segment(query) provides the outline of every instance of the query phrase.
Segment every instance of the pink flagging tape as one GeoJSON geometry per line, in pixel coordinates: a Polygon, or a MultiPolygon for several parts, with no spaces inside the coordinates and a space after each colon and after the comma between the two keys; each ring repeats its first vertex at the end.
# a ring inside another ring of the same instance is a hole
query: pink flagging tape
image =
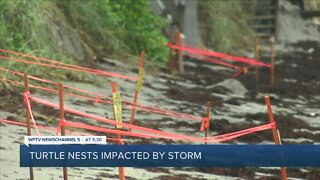
{"type": "MultiPolygon", "coordinates": [[[[141,105],[137,104],[136,107],[136,109],[142,111],[155,113],[159,114],[166,115],[174,117],[187,119],[192,120],[202,120],[202,117],[192,116],[194,115],[185,114],[173,111],[168,110],[164,110],[160,109],[150,106],[141,105]]],[[[88,96],[79,95],[67,92],[64,92],[64,94],[71,96],[89,100],[96,101],[108,104],[112,104],[112,102],[111,101],[93,98],[87,97],[88,96]]],[[[33,85],[29,85],[29,87],[37,89],[54,93],[57,93],[57,90],[49,88],[42,87],[33,85]]],[[[8,82],[13,84],[22,85],[23,85],[23,83],[11,80],[0,78],[0,81],[8,82]]],[[[128,101],[123,101],[124,103],[124,107],[131,108],[133,103],[128,101]]],[[[101,96],[110,98],[110,97],[102,95],[99,96],[101,96]]]]}
{"type": "Polygon", "coordinates": [[[234,78],[235,78],[242,74],[245,74],[246,72],[250,66],[246,67],[244,67],[240,69],[235,73],[231,76],[234,78]]]}
{"type": "MultiPolygon", "coordinates": [[[[56,93],[58,91],[53,89],[47,88],[46,88],[38,86],[33,85],[29,85],[29,87],[45,91],[56,93]]],[[[19,85],[23,85],[23,83],[21,82],[10,80],[2,78],[0,78],[0,81],[7,82],[11,84],[19,85]]]]}
{"type": "Polygon", "coordinates": [[[40,135],[40,133],[38,129],[35,121],[33,115],[31,108],[31,106],[28,96],[30,94],[29,92],[25,92],[24,95],[24,103],[27,108],[28,111],[34,127],[35,127],[36,132],[39,137],[40,135]]]}
{"type": "MultiPolygon", "coordinates": [[[[56,85],[57,83],[47,80],[39,78],[34,76],[28,75],[28,78],[31,79],[38,81],[43,82],[50,84],[52,84],[56,85]]],[[[24,74],[20,72],[16,71],[9,70],[4,68],[0,68],[1,71],[9,72],[9,73],[21,76],[24,76],[24,74]]]]}
{"type": "MultiPolygon", "coordinates": [[[[138,126],[132,125],[125,123],[121,123],[111,120],[96,116],[81,112],[69,108],[65,108],[65,111],[74,114],[78,115],[99,121],[109,124],[115,125],[119,125],[121,126],[129,129],[129,128],[148,133],[150,133],[145,136],[151,137],[149,136],[155,135],[158,137],[171,139],[178,140],[184,140],[196,142],[220,142],[225,141],[254,132],[270,129],[274,126],[274,123],[272,123],[240,131],[224,135],[214,136],[206,138],[196,138],[188,136],[181,135],[170,133],[165,132],[152,129],[138,126]]],[[[53,103],[30,96],[29,96],[33,101],[49,106],[49,107],[58,108],[59,106],[53,103]]],[[[129,135],[130,132],[125,131],[122,135],[129,135]]],[[[61,123],[65,123],[67,121],[65,121],[61,123]]],[[[112,131],[115,132],[117,131],[112,131]]]]}
{"type": "Polygon", "coordinates": [[[149,138],[162,139],[179,140],[183,141],[202,142],[206,142],[217,143],[226,141],[255,132],[266,130],[270,129],[274,127],[274,123],[259,126],[236,132],[226,134],[217,136],[213,136],[208,138],[193,138],[187,137],[189,138],[176,137],[162,136],[164,135],[147,134],[135,133],[126,131],[110,129],[103,128],[84,124],[67,121],[64,121],[62,125],[72,127],[84,129],[101,132],[112,134],[116,134],[121,135],[134,137],[141,138],[149,138]]]}
{"type": "Polygon", "coordinates": [[[220,53],[212,51],[208,51],[200,49],[187,47],[185,46],[178,46],[168,43],[167,46],[173,49],[175,49],[185,51],[190,53],[213,57],[219,58],[231,61],[239,62],[249,64],[271,68],[271,65],[258,61],[254,59],[242,57],[225,54],[220,53]]]}
{"type": "Polygon", "coordinates": [[[11,84],[22,85],[24,84],[21,82],[10,80],[4,78],[0,78],[1,81],[6,82],[11,84]]]}
{"type": "Polygon", "coordinates": [[[67,67],[71,67],[81,69],[90,71],[95,72],[105,72],[101,70],[87,68],[83,67],[77,65],[69,64],[62,62],[58,61],[45,58],[34,56],[27,54],[22,53],[9,50],[1,49],[0,48],[0,52],[3,52],[16,55],[19,56],[27,57],[33,59],[35,59],[41,61],[48,62],[52,64],[58,64],[63,65],[67,67]]]}
{"type": "MultiPolygon", "coordinates": [[[[173,134],[147,128],[139,126],[132,125],[130,124],[117,122],[113,120],[108,119],[93,115],[85,113],[65,107],[65,112],[67,112],[81,116],[91,119],[103,122],[107,124],[122,126],[122,127],[130,129],[130,128],[133,129],[140,131],[144,131],[145,132],[158,134],[165,135],[172,137],[176,137],[174,136],[186,138],[187,136],[173,134]]],[[[41,104],[54,108],[58,108],[59,106],[59,105],[43,100],[42,99],[31,96],[29,96],[30,99],[41,104]]]]}
{"type": "Polygon", "coordinates": [[[207,118],[203,118],[202,121],[200,129],[200,131],[203,131],[209,127],[209,119],[207,118]]]}
{"type": "Polygon", "coordinates": [[[234,69],[239,69],[242,67],[238,66],[224,62],[216,59],[205,56],[201,56],[201,57],[194,55],[192,54],[194,53],[189,53],[188,55],[189,57],[198,59],[205,62],[209,62],[211,63],[220,65],[234,69]]]}
{"type": "MultiPolygon", "coordinates": [[[[239,134],[231,134],[229,135],[234,135],[234,137],[235,137],[242,136],[244,134],[250,133],[252,131],[250,130],[248,131],[241,131],[237,133],[239,134]]],[[[57,91],[52,89],[39,87],[38,86],[34,86],[30,85],[30,87],[40,88],[40,89],[49,91],[53,92],[57,92],[57,91]]],[[[22,83],[14,81],[9,81],[9,82],[13,83],[14,82],[20,85],[22,85],[22,83]]],[[[224,140],[229,140],[227,139],[234,138],[232,137],[224,137],[224,140]]],[[[256,129],[253,129],[252,132],[256,131],[256,129]]],[[[215,137],[215,138],[219,137],[223,137],[222,135],[220,136],[215,137]]],[[[81,97],[80,95],[76,95],[77,97],[81,97]]],[[[97,100],[93,98],[91,98],[94,100],[97,100]]],[[[112,102],[108,102],[111,104],[112,104],[112,102]]],[[[203,118],[199,119],[202,120],[202,119],[203,118]]],[[[217,142],[217,140],[214,141],[217,142]]],[[[72,95],[71,92],[70,94],[72,95]]],[[[5,80],[7,81],[9,80],[5,80]]],[[[102,101],[101,99],[100,101],[102,101]]],[[[114,122],[113,120],[112,122],[114,122]]],[[[204,123],[203,125],[205,125],[204,123]]]]}
{"type": "MultiPolygon", "coordinates": [[[[186,114],[170,110],[166,110],[157,108],[152,106],[148,106],[139,104],[134,104],[136,103],[124,100],[123,100],[122,101],[124,104],[124,106],[131,109],[134,105],[137,110],[143,111],[160,114],[166,115],[174,117],[187,119],[194,120],[202,120],[202,117],[186,114]]],[[[101,94],[76,88],[70,86],[64,85],[64,87],[74,91],[85,93],[96,97],[95,100],[93,101],[98,102],[100,102],[108,104],[112,104],[112,102],[110,101],[104,100],[97,98],[98,97],[99,97],[112,100],[112,98],[108,96],[101,94]]],[[[47,82],[47,83],[56,85],[58,83],[28,75],[29,78],[32,79],[42,82],[47,82]]],[[[57,91],[53,89],[38,86],[30,85],[30,87],[50,92],[57,93],[57,91]]],[[[86,96],[80,95],[75,94],[67,92],[63,92],[66,94],[71,96],[80,98],[85,99],[93,100],[92,98],[86,96]]],[[[6,69],[0,68],[0,70],[1,70],[14,74],[21,76],[25,75],[21,73],[20,72],[8,70],[6,69]]],[[[22,83],[10,80],[6,80],[2,78],[0,78],[0,80],[13,83],[20,85],[22,85],[22,83]]]]}
{"type": "Polygon", "coordinates": [[[107,76],[119,78],[126,79],[134,81],[138,80],[137,79],[137,77],[128,76],[114,73],[104,71],[102,72],[83,70],[85,69],[79,69],[70,67],[66,67],[57,65],[41,63],[39,62],[35,62],[27,60],[15,58],[4,56],[0,56],[0,59],[4,59],[5,60],[18,62],[26,64],[33,64],[41,66],[54,68],[68,70],[74,71],[87,73],[100,75],[105,76],[107,76]]]}
{"type": "Polygon", "coordinates": [[[207,142],[210,142],[211,139],[215,139],[214,140],[218,139],[218,142],[223,142],[231,140],[242,136],[250,134],[256,132],[272,129],[275,126],[274,123],[270,123],[268,124],[262,125],[251,128],[250,128],[243,130],[235,132],[225,134],[221,135],[213,136],[207,138],[207,142]]]}
{"type": "MultiPolygon", "coordinates": [[[[254,132],[263,130],[267,130],[264,128],[268,128],[273,125],[271,123],[270,126],[265,125],[260,127],[253,128],[246,130],[240,131],[236,133],[231,133],[227,136],[229,137],[224,137],[225,135],[215,136],[210,138],[214,138],[214,141],[210,140],[210,142],[219,142],[222,140],[228,140],[237,137],[254,132]],[[220,140],[217,140],[217,138],[221,138],[222,137],[224,138],[220,140]],[[263,129],[258,129],[261,128],[263,129]],[[231,136],[232,135],[234,136],[231,136]]],[[[205,139],[205,140],[197,138],[183,137],[178,137],[179,140],[184,140],[182,139],[193,141],[209,141],[205,139]]],[[[108,119],[106,119],[99,117],[91,115],[89,116],[84,116],[86,117],[94,119],[101,121],[104,121],[108,119]]],[[[136,129],[134,128],[137,127],[129,124],[127,125],[122,125],[128,128],[136,129]]],[[[151,129],[141,127],[139,127],[143,129],[137,129],[143,131],[147,130],[147,131],[151,129]]],[[[112,124],[116,124],[117,123],[111,120],[108,120],[109,122],[106,123],[112,124]]],[[[164,132],[153,130],[153,131],[149,133],[162,133],[164,132]]],[[[58,105],[54,105],[50,104],[52,108],[58,108],[58,105]]],[[[166,134],[166,135],[172,137],[172,136],[176,136],[178,135],[168,133],[170,134],[166,134]]],[[[79,114],[77,111],[73,110],[70,113],[79,114]]]]}
{"type": "MultiPolygon", "coordinates": [[[[236,138],[241,136],[255,132],[262,131],[274,128],[275,127],[275,123],[271,123],[263,125],[262,125],[251,128],[245,129],[246,130],[242,130],[235,132],[229,133],[221,135],[214,136],[214,137],[219,139],[228,140],[236,138]]],[[[210,140],[210,137],[209,138],[210,140]]]]}
{"type": "MultiPolygon", "coordinates": [[[[14,125],[25,127],[27,127],[27,124],[25,123],[9,120],[4,119],[0,119],[0,122],[14,125]]],[[[38,129],[44,132],[55,132],[56,130],[56,128],[52,127],[37,125],[38,129]]],[[[93,134],[81,132],[67,131],[69,135],[70,134],[72,135],[87,136],[93,136],[93,134]]],[[[107,140],[114,141],[119,141],[113,138],[110,138],[106,137],[107,140]]],[[[35,128],[33,127],[35,126],[31,125],[32,128],[35,128]]]]}
{"type": "MultiPolygon", "coordinates": [[[[63,125],[66,126],[84,129],[100,132],[108,133],[110,134],[119,133],[122,135],[130,136],[134,137],[143,138],[171,139],[180,140],[184,140],[182,139],[177,139],[165,136],[160,136],[149,134],[144,134],[128,132],[127,131],[115,130],[108,129],[77,123],[66,121],[65,121],[63,125]]],[[[248,129],[246,130],[242,130],[242,132],[240,131],[226,134],[217,136],[213,136],[219,140],[213,142],[222,142],[230,140],[244,135],[249,134],[249,133],[248,129]]],[[[272,124],[268,124],[260,126],[254,127],[256,128],[253,132],[251,127],[251,133],[266,130],[271,129],[274,127],[274,123],[270,123],[272,124]]],[[[25,123],[8,120],[0,119],[0,122],[26,127],[28,125],[25,123]]],[[[46,131],[56,131],[56,128],[54,128],[43,126],[38,125],[38,128],[43,129],[46,131]]],[[[91,135],[91,134],[72,132],[72,134],[87,135],[91,135]]],[[[116,139],[112,138],[106,138],[109,140],[113,141],[117,141],[116,139]]],[[[204,138],[203,141],[207,141],[204,138]]]]}
{"type": "Polygon", "coordinates": [[[58,136],[61,129],[61,128],[66,120],[64,119],[60,119],[58,125],[57,130],[56,128],[55,136],[58,136]]]}
{"type": "Polygon", "coordinates": [[[106,73],[110,73],[109,72],[101,70],[93,69],[80,66],[76,65],[70,64],[65,63],[54,60],[49,59],[40,57],[34,56],[27,54],[22,53],[9,50],[1,49],[0,48],[0,52],[3,52],[16,55],[30,58],[35,59],[41,61],[48,62],[54,64],[59,64],[68,67],[76,68],[77,69],[81,69],[87,71],[94,72],[102,74],[106,73]]]}
{"type": "MultiPolygon", "coordinates": [[[[122,100],[124,107],[131,108],[134,106],[138,110],[160,114],[181,118],[195,120],[202,120],[202,117],[200,117],[192,115],[182,113],[169,110],[160,109],[155,107],[138,104],[136,104],[132,102],[124,100],[122,100]]],[[[111,99],[111,97],[103,95],[104,94],[93,93],[88,91],[82,90],[78,91],[81,92],[85,92],[83,93],[89,92],[88,94],[96,95],[95,96],[95,98],[93,98],[81,95],[78,95],[71,93],[66,92],[65,94],[76,97],[86,99],[88,99],[94,102],[100,102],[108,104],[112,104],[112,101],[110,100],[106,100],[100,99],[102,98],[109,99],[111,99]],[[101,97],[100,98],[96,98],[99,97],[101,97]]],[[[67,86],[66,87],[71,89],[74,90],[78,90],[75,88],[71,88],[67,86]]]]}
{"type": "MultiPolygon", "coordinates": [[[[122,100],[124,106],[131,108],[134,106],[138,110],[155,113],[172,116],[174,117],[178,117],[187,119],[202,120],[202,117],[198,117],[193,115],[186,114],[174,111],[167,110],[161,109],[155,107],[138,104],[136,104],[132,102],[124,100],[122,100]]],[[[91,98],[84,96],[78,96],[80,98],[86,98],[91,100],[95,102],[100,102],[110,104],[112,104],[112,98],[103,94],[95,93],[88,91],[76,88],[69,86],[63,86],[65,87],[72,90],[88,94],[92,95],[96,98],[91,98]],[[100,99],[103,98],[111,100],[109,101],[100,99]]],[[[77,96],[77,95],[70,93],[68,93],[68,95],[75,96],[77,96]]]]}
{"type": "MultiPolygon", "coordinates": [[[[99,127],[88,125],[80,123],[70,122],[71,121],[66,121],[62,124],[65,126],[67,126],[77,128],[85,129],[95,131],[102,132],[110,134],[114,134],[128,136],[140,138],[153,138],[172,139],[171,137],[158,135],[150,134],[145,134],[132,132],[119,130],[115,129],[110,129],[99,127]]],[[[180,137],[179,140],[181,139],[180,137]]]]}

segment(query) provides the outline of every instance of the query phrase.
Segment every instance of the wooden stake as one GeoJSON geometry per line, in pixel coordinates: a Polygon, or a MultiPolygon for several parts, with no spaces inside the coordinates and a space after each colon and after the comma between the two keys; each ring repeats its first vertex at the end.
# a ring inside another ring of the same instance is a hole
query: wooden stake
{"type": "MultiPolygon", "coordinates": [[[[205,129],[205,138],[207,138],[209,133],[210,122],[210,118],[211,106],[211,102],[207,102],[206,114],[206,118],[208,118],[208,128],[205,129]]],[[[207,142],[204,143],[207,144],[207,142]]]]}
{"type": "MultiPolygon", "coordinates": [[[[64,114],[64,105],[63,90],[63,86],[60,82],[60,84],[58,84],[59,102],[59,109],[60,117],[60,121],[63,121],[65,119],[64,114]]],[[[67,167],[63,167],[63,174],[64,180],[68,180],[68,174],[67,167]]],[[[61,131],[61,136],[65,136],[65,127],[63,125],[60,127],[61,131]]]]}
{"type": "MultiPolygon", "coordinates": [[[[124,167],[118,167],[119,176],[119,180],[125,180],[124,169],[124,167]]],[[[114,82],[112,82],[112,93],[116,93],[117,92],[116,83],[114,82]]],[[[118,139],[118,144],[121,144],[121,136],[122,135],[118,134],[116,136],[117,141],[118,139]]],[[[114,117],[116,120],[116,112],[114,108],[114,117]]],[[[115,129],[118,129],[117,126],[118,125],[115,125],[115,129]]]]}
{"type": "MultiPolygon", "coordinates": [[[[26,105],[25,104],[26,114],[27,130],[27,135],[30,136],[31,136],[31,128],[30,113],[26,105]]],[[[26,74],[24,74],[24,91],[25,93],[29,92],[28,79],[28,75],[26,74]]],[[[29,174],[30,180],[34,180],[34,178],[33,167],[29,167],[29,174]]]]}
{"type": "MultiPolygon", "coordinates": [[[[167,67],[170,73],[172,72],[172,50],[168,45],[168,49],[169,53],[168,51],[168,56],[167,67]]],[[[170,31],[168,35],[168,40],[171,45],[172,42],[172,32],[170,31]]]]}
{"type": "Polygon", "coordinates": [[[274,86],[275,82],[275,78],[274,65],[274,56],[275,58],[274,49],[274,37],[271,37],[270,42],[270,54],[271,66],[271,70],[270,68],[271,74],[270,73],[271,77],[271,86],[274,86]]]}
{"type": "MultiPolygon", "coordinates": [[[[269,96],[265,96],[265,99],[267,107],[269,119],[269,123],[275,123],[275,122],[272,110],[269,96]]],[[[274,143],[279,145],[282,143],[280,143],[281,141],[278,133],[277,130],[276,123],[273,129],[272,127],[272,132],[274,143]]],[[[285,167],[281,167],[281,176],[282,180],[287,180],[286,172],[286,168],[285,167]]]]}
{"type": "MultiPolygon", "coordinates": [[[[259,55],[259,51],[258,44],[256,36],[254,36],[253,40],[253,44],[254,48],[253,46],[254,53],[254,57],[258,63],[259,55]]],[[[259,70],[257,64],[255,67],[255,74],[256,80],[258,83],[259,77],[259,70]]]]}
{"type": "Polygon", "coordinates": [[[125,180],[124,167],[118,167],[119,176],[119,180],[125,180]]]}
{"type": "MultiPolygon", "coordinates": [[[[179,70],[182,75],[184,73],[184,69],[183,60],[182,52],[181,50],[177,50],[178,60],[179,70]]],[[[180,31],[177,31],[176,34],[176,45],[179,47],[181,47],[181,35],[180,31]]]]}
{"type": "MultiPolygon", "coordinates": [[[[134,105],[132,107],[130,118],[130,124],[133,125],[134,121],[135,112],[135,108],[137,101],[139,92],[142,84],[144,69],[143,70],[144,58],[144,51],[142,51],[141,54],[139,63],[139,67],[138,78],[136,85],[134,96],[134,101],[133,99],[134,105]]],[[[128,130],[131,131],[131,128],[128,130]]]]}

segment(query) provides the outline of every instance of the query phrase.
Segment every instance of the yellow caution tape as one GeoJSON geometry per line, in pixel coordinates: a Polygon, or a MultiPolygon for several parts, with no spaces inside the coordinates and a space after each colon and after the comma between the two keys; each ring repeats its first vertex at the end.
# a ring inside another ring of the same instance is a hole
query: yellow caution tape
{"type": "MultiPolygon", "coordinates": [[[[111,95],[113,95],[113,102],[114,110],[115,118],[116,122],[122,123],[122,115],[121,100],[120,92],[115,92],[111,95]]],[[[122,126],[118,125],[116,125],[116,128],[122,128],[122,126]]]]}
{"type": "Polygon", "coordinates": [[[277,129],[278,138],[280,146],[282,144],[279,130],[277,129]]]}
{"type": "Polygon", "coordinates": [[[144,70],[142,67],[139,71],[137,84],[136,85],[136,91],[140,91],[142,84],[144,74],[144,70]]]}
{"type": "Polygon", "coordinates": [[[248,67],[244,67],[243,70],[244,74],[247,74],[248,70],[248,67]]]}

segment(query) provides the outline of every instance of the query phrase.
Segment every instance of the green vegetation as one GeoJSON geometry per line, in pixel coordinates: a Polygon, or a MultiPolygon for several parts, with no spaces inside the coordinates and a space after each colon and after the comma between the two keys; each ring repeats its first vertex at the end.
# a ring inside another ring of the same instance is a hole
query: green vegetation
{"type": "Polygon", "coordinates": [[[225,1],[217,0],[199,0],[198,3],[198,15],[201,35],[204,45],[217,51],[226,52],[230,52],[236,49],[245,47],[246,43],[251,43],[252,40],[253,32],[249,25],[250,16],[253,16],[248,12],[254,12],[249,9],[254,7],[254,3],[249,0],[223,0],[225,1]]]}
{"type": "MultiPolygon", "coordinates": [[[[138,55],[143,48],[146,52],[147,58],[158,61],[164,60],[166,56],[166,47],[162,46],[166,40],[161,34],[161,29],[166,25],[166,21],[153,15],[149,7],[149,0],[143,0],[138,1],[132,0],[76,0],[54,0],[50,1],[34,0],[2,0],[0,3],[0,48],[16,51],[57,60],[68,63],[79,64],[86,64],[91,63],[95,56],[111,56],[116,55],[120,56],[133,55],[138,55]]],[[[10,69],[25,72],[43,77],[57,77],[61,79],[71,78],[75,80],[83,80],[86,76],[82,76],[76,73],[71,74],[64,71],[37,67],[9,61],[1,60],[0,67],[4,67],[10,69]]]]}
{"type": "MultiPolygon", "coordinates": [[[[0,1],[0,47],[3,49],[7,49],[31,54],[35,54],[41,56],[48,57],[56,59],[63,59],[63,61],[69,63],[74,63],[71,57],[67,55],[54,50],[57,45],[51,43],[51,38],[47,32],[48,27],[49,28],[45,17],[46,9],[50,7],[52,3],[45,1],[29,0],[31,1],[0,1]]],[[[31,72],[36,75],[41,73],[43,68],[38,68],[34,66],[27,66],[23,64],[10,61],[0,60],[0,67],[3,67],[23,72],[31,72]]],[[[50,73],[46,75],[60,75],[60,70],[54,70],[49,72],[50,73]]]]}
{"type": "MultiPolygon", "coordinates": [[[[167,55],[167,49],[163,45],[166,41],[161,32],[167,21],[152,14],[149,5],[150,1],[146,0],[45,0],[2,0],[0,3],[0,48],[7,49],[57,60],[68,63],[86,65],[94,62],[95,56],[99,57],[104,56],[116,56],[122,58],[134,55],[139,55],[142,49],[146,50],[147,59],[156,62],[160,62],[165,60],[167,55]]],[[[251,42],[252,32],[248,25],[248,21],[250,16],[245,9],[250,4],[250,0],[241,1],[231,0],[198,0],[200,30],[204,45],[217,51],[228,52],[240,47],[244,47],[245,43],[251,42]]],[[[3,67],[44,77],[56,77],[60,79],[84,80],[89,76],[83,76],[77,73],[68,73],[62,70],[57,70],[37,67],[9,61],[1,60],[0,67],[3,67]]]]}
{"type": "Polygon", "coordinates": [[[148,58],[160,61],[166,56],[166,49],[162,44],[167,41],[161,34],[162,28],[166,25],[166,21],[152,14],[150,9],[148,0],[141,0],[137,1],[133,0],[102,0],[88,1],[84,0],[80,1],[68,0],[60,0],[57,4],[63,11],[68,21],[74,29],[80,32],[81,36],[85,39],[91,48],[99,52],[118,53],[124,54],[123,53],[138,55],[143,48],[147,52],[148,58]]]}
{"type": "Polygon", "coordinates": [[[304,0],[305,6],[306,6],[305,8],[309,10],[320,10],[320,0],[304,0]]]}

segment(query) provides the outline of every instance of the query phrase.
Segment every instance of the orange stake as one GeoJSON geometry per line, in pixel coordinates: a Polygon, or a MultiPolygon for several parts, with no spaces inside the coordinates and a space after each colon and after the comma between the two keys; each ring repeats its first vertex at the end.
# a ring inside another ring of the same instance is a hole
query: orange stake
{"type": "MultiPolygon", "coordinates": [[[[269,119],[269,123],[275,123],[275,122],[272,110],[269,96],[265,96],[265,99],[267,107],[269,119]]],[[[275,144],[279,145],[281,144],[280,142],[280,138],[277,130],[276,123],[273,129],[272,127],[272,133],[274,141],[275,144]]],[[[282,180],[287,180],[286,172],[286,168],[285,167],[281,167],[281,176],[282,180]]]]}
{"type": "MultiPolygon", "coordinates": [[[[211,106],[211,102],[207,102],[206,117],[207,119],[208,117],[208,126],[205,130],[205,138],[209,137],[208,136],[210,124],[210,116],[211,106]]],[[[207,144],[207,142],[204,143],[207,144]]]]}
{"type": "MultiPolygon", "coordinates": [[[[119,180],[125,180],[124,169],[124,167],[118,167],[119,176],[119,180]]],[[[116,93],[117,92],[116,83],[114,82],[112,82],[112,93],[116,93]]],[[[118,139],[118,144],[122,144],[121,141],[122,143],[121,139],[121,135],[119,134],[117,134],[116,137],[117,141],[118,139]]],[[[114,117],[116,120],[116,111],[114,107],[114,117]]],[[[118,129],[116,124],[115,127],[117,129],[118,129]]]]}
{"type": "MultiPolygon", "coordinates": [[[[138,78],[136,86],[134,95],[134,99],[133,101],[134,103],[132,107],[130,118],[130,124],[133,125],[134,123],[135,110],[135,106],[137,102],[139,92],[142,85],[143,76],[144,72],[143,66],[144,62],[144,51],[142,51],[141,54],[139,63],[139,67],[138,78]]],[[[131,131],[131,129],[128,130],[131,131]]]]}
{"type": "MultiPolygon", "coordinates": [[[[177,50],[178,60],[179,70],[181,74],[184,72],[184,68],[183,61],[182,51],[181,50],[177,50]]],[[[181,34],[178,30],[176,33],[176,45],[179,47],[181,47],[181,34]]]]}
{"type": "MultiPolygon", "coordinates": [[[[168,55],[167,67],[170,73],[171,71],[172,73],[172,48],[171,50],[170,46],[168,46],[168,52],[169,50],[168,55]]],[[[170,31],[168,35],[168,42],[171,43],[172,43],[172,32],[170,31]]]]}
{"type": "MultiPolygon", "coordinates": [[[[60,121],[63,121],[65,119],[64,116],[64,105],[63,90],[63,86],[60,82],[60,84],[58,84],[59,100],[59,109],[60,117],[60,121]]],[[[68,176],[67,167],[63,167],[63,174],[64,180],[68,180],[68,176]]],[[[62,124],[61,127],[61,136],[65,136],[65,128],[62,124]]]]}
{"type": "MultiPolygon", "coordinates": [[[[25,106],[26,112],[27,129],[27,135],[30,136],[31,136],[31,129],[30,114],[28,110],[27,106],[25,106]]],[[[28,77],[28,75],[26,74],[24,74],[24,91],[25,93],[29,92],[28,77]]],[[[29,172],[30,180],[34,180],[33,167],[29,167],[29,172]]]]}

